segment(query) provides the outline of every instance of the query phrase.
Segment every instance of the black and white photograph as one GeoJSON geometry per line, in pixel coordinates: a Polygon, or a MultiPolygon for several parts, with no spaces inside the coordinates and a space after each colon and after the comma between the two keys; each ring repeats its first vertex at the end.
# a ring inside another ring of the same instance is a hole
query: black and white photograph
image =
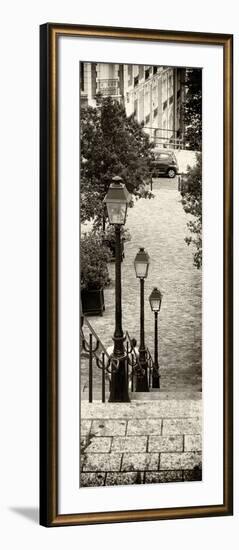
{"type": "Polygon", "coordinates": [[[232,0],[216,11],[215,4],[203,0],[195,8],[190,0],[138,3],[122,0],[117,4],[106,0],[87,2],[47,0],[2,3],[1,54],[1,204],[1,367],[1,514],[0,547],[4,550],[31,550],[129,550],[147,550],[149,543],[170,550],[200,550],[208,548],[212,539],[216,550],[237,550],[239,517],[239,400],[236,395],[239,382],[239,181],[239,109],[239,67],[235,60],[239,51],[238,4],[232,0]]]}
{"type": "Polygon", "coordinates": [[[233,454],[232,421],[233,417],[232,340],[233,327],[232,240],[233,205],[232,194],[232,36],[213,33],[46,23],[41,26],[41,210],[41,363],[40,412],[41,524],[47,526],[85,525],[103,523],[164,520],[231,515],[233,510],[232,472],[233,454]]]}
{"type": "Polygon", "coordinates": [[[80,339],[80,488],[119,485],[186,482],[200,482],[203,478],[202,449],[202,389],[203,385],[202,350],[202,281],[203,265],[202,212],[202,72],[201,68],[82,62],[79,69],[80,121],[80,261],[81,330],[80,339]]]}

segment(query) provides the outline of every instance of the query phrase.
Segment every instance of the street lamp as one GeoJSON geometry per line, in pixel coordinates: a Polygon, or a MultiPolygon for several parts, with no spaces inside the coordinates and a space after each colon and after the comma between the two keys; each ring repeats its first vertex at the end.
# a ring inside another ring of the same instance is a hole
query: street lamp
{"type": "Polygon", "coordinates": [[[109,223],[115,227],[115,328],[113,340],[114,342],[113,359],[112,366],[115,362],[118,368],[112,368],[109,402],[129,402],[127,371],[127,364],[124,343],[124,336],[122,326],[122,310],[121,287],[121,227],[125,224],[127,212],[127,208],[131,198],[130,194],[119,176],[115,176],[111,183],[104,201],[106,203],[109,221],[109,223]]]}
{"type": "Polygon", "coordinates": [[[147,353],[145,347],[144,324],[144,280],[147,278],[149,265],[149,256],[147,252],[145,252],[144,248],[140,248],[135,258],[134,263],[136,277],[140,279],[140,334],[139,357],[139,362],[141,367],[144,371],[142,375],[138,375],[136,379],[136,391],[149,392],[148,377],[148,372],[147,353]]]}
{"type": "Polygon", "coordinates": [[[152,388],[160,388],[160,376],[159,372],[158,353],[158,314],[161,308],[162,296],[161,292],[155,287],[149,296],[149,300],[152,312],[153,312],[155,317],[154,344],[154,360],[153,369],[152,388]]]}

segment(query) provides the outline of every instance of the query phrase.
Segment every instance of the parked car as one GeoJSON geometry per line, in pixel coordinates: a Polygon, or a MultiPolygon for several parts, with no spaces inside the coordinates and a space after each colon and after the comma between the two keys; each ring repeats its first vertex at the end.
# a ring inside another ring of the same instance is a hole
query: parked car
{"type": "Polygon", "coordinates": [[[179,169],[174,151],[167,149],[156,149],[153,151],[154,155],[154,159],[152,162],[152,177],[159,177],[162,175],[166,176],[170,178],[174,178],[179,171],[179,169]]]}

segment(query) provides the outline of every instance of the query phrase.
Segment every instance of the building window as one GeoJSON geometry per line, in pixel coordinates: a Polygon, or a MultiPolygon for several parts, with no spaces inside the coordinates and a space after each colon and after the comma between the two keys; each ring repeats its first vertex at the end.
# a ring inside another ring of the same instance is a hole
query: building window
{"type": "Polygon", "coordinates": [[[141,65],[139,67],[139,80],[142,80],[144,77],[144,67],[145,66],[141,65]]]}
{"type": "Polygon", "coordinates": [[[128,65],[128,85],[131,86],[132,84],[133,71],[133,67],[132,65],[128,65]]]}
{"type": "Polygon", "coordinates": [[[135,88],[138,84],[139,82],[139,78],[138,74],[135,78],[134,76],[134,86],[135,88]]]}
{"type": "Polygon", "coordinates": [[[150,112],[150,94],[148,86],[146,90],[145,88],[144,99],[144,110],[145,116],[149,114],[150,112]]]}
{"type": "Polygon", "coordinates": [[[157,66],[153,66],[153,74],[156,74],[157,72],[158,67],[157,66]]]}
{"type": "Polygon", "coordinates": [[[140,91],[139,90],[138,105],[138,118],[139,122],[142,122],[144,119],[144,93],[142,87],[140,91]]]}
{"type": "Polygon", "coordinates": [[[167,97],[167,78],[164,74],[162,81],[162,96],[163,98],[167,97]]]}
{"type": "Polygon", "coordinates": [[[158,114],[158,108],[155,108],[153,113],[154,115],[154,119],[158,114]]]}
{"type": "Polygon", "coordinates": [[[147,80],[149,78],[150,74],[150,69],[146,69],[145,72],[145,80],[147,80]]]}
{"type": "Polygon", "coordinates": [[[169,101],[170,106],[173,102],[173,95],[172,95],[169,100],[169,101]]]}
{"type": "Polygon", "coordinates": [[[84,63],[80,63],[80,87],[81,91],[84,91],[84,63]]]}
{"type": "Polygon", "coordinates": [[[173,114],[171,111],[169,118],[169,129],[173,129],[173,114]]]}
{"type": "Polygon", "coordinates": [[[102,93],[103,96],[115,96],[119,94],[119,90],[118,85],[119,84],[118,79],[109,79],[103,78],[105,79],[99,79],[98,82],[98,92],[102,93]]]}
{"type": "Polygon", "coordinates": [[[157,86],[154,85],[152,88],[152,102],[153,108],[156,108],[158,105],[158,91],[157,86]]]}
{"type": "Polygon", "coordinates": [[[165,110],[167,106],[167,101],[168,100],[164,101],[163,106],[163,110],[165,110]]]}
{"type": "Polygon", "coordinates": [[[150,120],[150,114],[148,114],[145,118],[145,123],[148,124],[150,120]]]}

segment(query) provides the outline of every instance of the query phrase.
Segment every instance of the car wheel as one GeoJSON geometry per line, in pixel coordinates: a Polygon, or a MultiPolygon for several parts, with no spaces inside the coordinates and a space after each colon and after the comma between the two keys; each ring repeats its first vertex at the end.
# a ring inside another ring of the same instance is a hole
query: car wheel
{"type": "Polygon", "coordinates": [[[176,174],[176,171],[173,169],[169,169],[168,172],[168,177],[170,178],[174,178],[176,174]]]}

